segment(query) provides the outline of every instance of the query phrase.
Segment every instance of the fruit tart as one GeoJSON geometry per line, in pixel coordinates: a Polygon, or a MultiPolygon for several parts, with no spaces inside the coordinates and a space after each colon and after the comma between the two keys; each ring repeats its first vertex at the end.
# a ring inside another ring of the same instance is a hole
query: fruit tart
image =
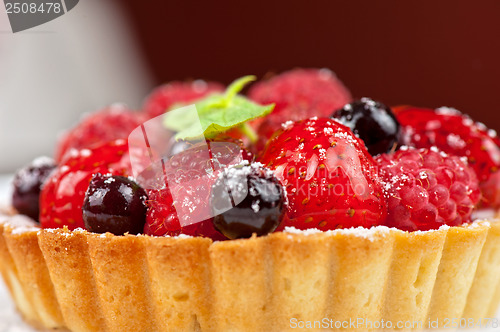
{"type": "Polygon", "coordinates": [[[451,108],[428,109],[409,106],[390,107],[368,98],[354,100],[341,82],[329,70],[296,69],[252,85],[246,97],[239,92],[255,77],[241,77],[226,88],[215,82],[174,82],[158,88],[146,100],[140,112],[116,104],[92,114],[62,136],[54,159],[40,157],[17,173],[13,182],[12,207],[4,208],[0,217],[0,271],[19,311],[27,321],[40,328],[81,331],[284,331],[298,328],[366,330],[389,328],[412,330],[441,327],[496,327],[495,315],[500,299],[500,223],[494,217],[500,205],[500,143],[494,131],[451,108]]]}

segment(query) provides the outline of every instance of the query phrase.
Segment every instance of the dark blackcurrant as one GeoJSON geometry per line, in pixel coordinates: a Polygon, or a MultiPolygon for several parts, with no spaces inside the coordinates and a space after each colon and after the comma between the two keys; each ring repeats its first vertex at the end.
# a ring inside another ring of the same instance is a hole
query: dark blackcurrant
{"type": "Polygon", "coordinates": [[[230,239],[245,238],[251,237],[253,233],[259,236],[273,232],[281,222],[284,210],[285,196],[283,189],[278,179],[274,177],[272,171],[265,168],[260,164],[232,166],[222,172],[212,187],[211,199],[214,216],[213,221],[216,229],[230,239]]]}
{"type": "Polygon", "coordinates": [[[84,223],[87,230],[96,233],[104,233],[108,232],[117,235],[122,235],[126,233],[134,234],[138,234],[142,232],[144,228],[147,207],[146,206],[147,195],[144,189],[136,183],[128,178],[120,176],[104,175],[96,172],[92,178],[86,193],[82,209],[84,223]]]}
{"type": "Polygon", "coordinates": [[[27,166],[19,170],[16,174],[13,181],[13,187],[12,203],[14,208],[20,213],[28,216],[37,221],[39,217],[39,198],[42,185],[56,167],[56,165],[53,159],[46,157],[39,157],[27,166]]]}
{"type": "Polygon", "coordinates": [[[381,103],[368,98],[363,98],[346,105],[341,109],[334,112],[333,117],[351,129],[357,136],[363,140],[370,154],[374,156],[383,153],[391,152],[398,144],[400,125],[392,111],[389,107],[381,103]]]}

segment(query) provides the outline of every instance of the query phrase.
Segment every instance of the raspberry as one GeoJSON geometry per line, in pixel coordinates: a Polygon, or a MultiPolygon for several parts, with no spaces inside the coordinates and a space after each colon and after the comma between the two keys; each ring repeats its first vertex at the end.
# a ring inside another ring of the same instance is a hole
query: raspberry
{"type": "Polygon", "coordinates": [[[375,158],[380,167],[379,171],[384,187],[385,193],[388,203],[388,214],[385,225],[407,231],[438,229],[441,225],[457,226],[470,221],[472,211],[480,199],[481,195],[475,173],[460,157],[448,155],[435,149],[411,149],[403,148],[393,154],[384,154],[375,158]]]}
{"type": "Polygon", "coordinates": [[[149,118],[152,118],[163,114],[170,108],[176,104],[185,104],[194,102],[212,93],[224,92],[224,87],[222,84],[215,82],[206,82],[202,80],[196,80],[192,82],[185,82],[175,81],[161,86],[152,91],[150,95],[146,99],[143,106],[143,110],[149,118]]]}
{"type": "Polygon", "coordinates": [[[467,116],[454,109],[442,108],[435,110],[405,106],[393,109],[402,127],[403,143],[418,148],[430,148],[434,146],[451,155],[467,157],[469,164],[475,172],[479,181],[483,198],[481,202],[481,207],[500,207],[500,141],[493,130],[489,130],[483,124],[474,122],[467,116]]]}
{"type": "Polygon", "coordinates": [[[325,118],[313,118],[288,124],[270,140],[260,160],[263,164],[272,169],[286,191],[288,200],[287,210],[279,230],[286,226],[292,226],[301,229],[316,228],[324,230],[362,226],[367,227],[382,224],[386,214],[386,208],[382,190],[372,158],[361,141],[348,128],[334,120],[325,118]]]}
{"type": "Polygon", "coordinates": [[[128,147],[126,140],[115,140],[117,141],[108,142],[90,149],[72,150],[67,154],[63,162],[46,181],[42,189],[40,196],[40,221],[43,228],[59,228],[67,225],[69,229],[74,229],[79,227],[85,228],[82,216],[82,206],[86,192],[93,174],[97,173],[119,175],[126,176],[130,174],[130,163],[127,151],[128,147]]]}
{"type": "Polygon", "coordinates": [[[144,233],[155,236],[187,234],[188,235],[209,237],[215,240],[227,239],[214,228],[210,203],[211,187],[222,170],[229,165],[238,165],[252,155],[246,153],[240,142],[207,141],[208,147],[204,144],[197,144],[172,156],[165,166],[164,173],[155,177],[162,179],[162,183],[157,183],[158,188],[148,188],[148,211],[144,233]],[[166,175],[168,182],[164,181],[166,175]],[[175,198],[171,194],[175,192],[175,198]]]}
{"type": "Polygon", "coordinates": [[[330,70],[324,69],[295,69],[276,76],[269,80],[255,84],[249,91],[249,97],[256,102],[263,104],[275,103],[275,108],[272,113],[263,120],[257,121],[253,120],[253,126],[259,126],[258,133],[261,138],[256,149],[261,150],[267,141],[276,130],[280,129],[282,123],[289,121],[296,121],[306,119],[314,116],[323,117],[329,117],[333,111],[342,107],[352,100],[350,93],[340,80],[330,70]]]}
{"type": "Polygon", "coordinates": [[[66,152],[73,148],[78,149],[89,148],[100,144],[118,139],[127,139],[130,133],[143,122],[140,114],[129,110],[124,106],[120,104],[114,104],[100,111],[91,114],[85,117],[78,125],[71,129],[62,136],[56,149],[56,161],[61,162],[66,152]]]}

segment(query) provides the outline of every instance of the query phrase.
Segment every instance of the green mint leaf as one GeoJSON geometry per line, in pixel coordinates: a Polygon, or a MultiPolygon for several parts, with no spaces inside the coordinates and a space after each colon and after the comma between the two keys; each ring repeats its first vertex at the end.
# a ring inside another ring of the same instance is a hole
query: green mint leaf
{"type": "Polygon", "coordinates": [[[256,80],[256,76],[252,75],[247,75],[236,80],[231,84],[230,84],[225,93],[225,100],[228,104],[244,87],[244,86],[251,82],[256,80]]]}
{"type": "Polygon", "coordinates": [[[175,132],[180,132],[196,124],[198,116],[195,107],[190,105],[173,109],[167,113],[164,114],[163,119],[163,124],[166,128],[175,132]]]}
{"type": "Polygon", "coordinates": [[[169,129],[177,132],[176,139],[187,139],[199,137],[203,135],[208,138],[213,137],[234,127],[241,127],[243,133],[247,134],[251,140],[255,139],[254,134],[251,133],[245,123],[250,120],[267,115],[274,109],[274,104],[266,105],[259,105],[238,94],[243,88],[248,83],[255,80],[255,76],[245,76],[235,81],[229,86],[224,94],[218,94],[209,96],[196,103],[196,111],[190,106],[168,112],[164,116],[164,126],[169,129]]]}

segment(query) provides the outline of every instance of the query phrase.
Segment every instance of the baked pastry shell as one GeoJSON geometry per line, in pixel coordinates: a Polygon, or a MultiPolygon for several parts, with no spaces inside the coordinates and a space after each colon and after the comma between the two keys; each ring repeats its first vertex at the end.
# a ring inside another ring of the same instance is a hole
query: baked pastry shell
{"type": "MultiPolygon", "coordinates": [[[[85,331],[278,331],[294,330],[291,321],[315,322],[326,318],[338,321],[362,319],[366,322],[423,322],[416,329],[425,328],[428,320],[462,318],[494,318],[500,299],[500,220],[493,219],[459,227],[442,227],[438,230],[410,233],[384,227],[348,229],[327,232],[287,230],[261,237],[219,242],[199,237],[157,237],[90,233],[84,230],[50,229],[41,230],[18,220],[22,216],[13,215],[0,218],[0,271],[18,309],[27,321],[40,328],[85,331]]],[[[369,326],[358,326],[357,330],[370,330],[369,326]]]]}

